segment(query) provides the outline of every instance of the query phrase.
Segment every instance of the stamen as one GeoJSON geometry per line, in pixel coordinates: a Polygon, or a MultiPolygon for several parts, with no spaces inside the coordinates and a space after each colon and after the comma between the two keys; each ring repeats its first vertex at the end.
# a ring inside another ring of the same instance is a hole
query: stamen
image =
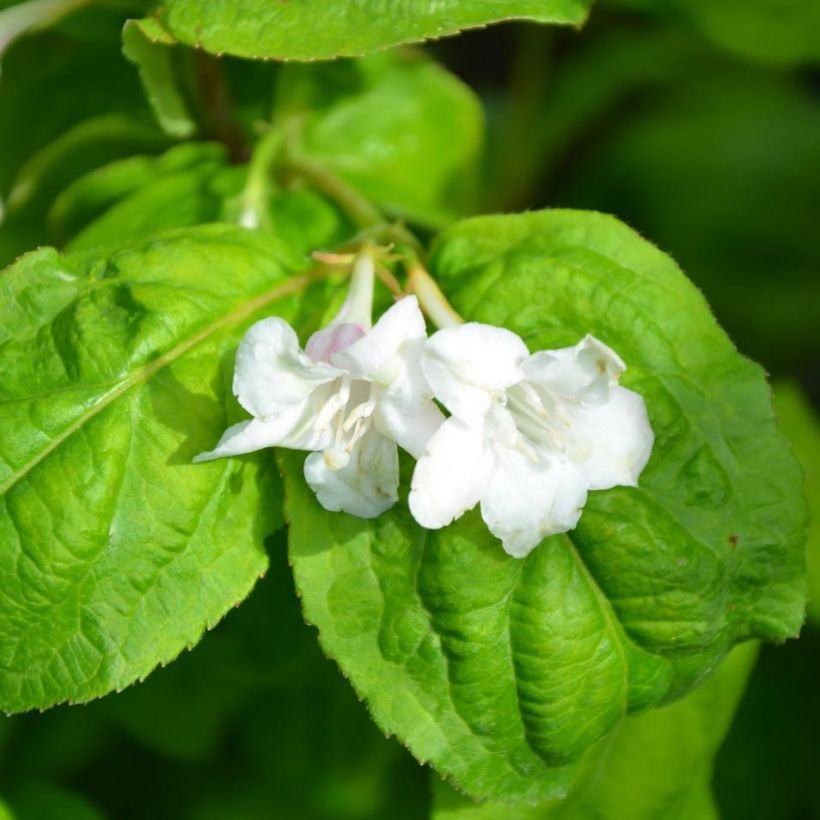
{"type": "Polygon", "coordinates": [[[347,375],[334,382],[334,387],[338,382],[338,386],[317,413],[314,424],[316,430],[323,430],[327,428],[340,410],[344,408],[348,402],[350,394],[350,379],[347,375]]]}

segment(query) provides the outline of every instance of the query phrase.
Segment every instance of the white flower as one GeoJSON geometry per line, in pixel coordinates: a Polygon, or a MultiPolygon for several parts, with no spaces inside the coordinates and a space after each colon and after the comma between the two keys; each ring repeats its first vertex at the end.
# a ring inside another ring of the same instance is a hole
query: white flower
{"type": "Polygon", "coordinates": [[[421,364],[434,395],[452,414],[433,435],[415,469],[409,501],[412,514],[422,526],[435,529],[446,525],[479,502],[484,520],[509,554],[523,558],[545,537],[574,528],[589,491],[621,485],[635,486],[639,475],[649,458],[654,439],[642,397],[617,383],[626,366],[614,351],[590,335],[573,347],[530,354],[521,338],[508,330],[476,323],[442,329],[429,339],[421,364]]]}
{"type": "Polygon", "coordinates": [[[399,470],[396,442],[417,458],[444,417],[432,401],[419,363],[426,338],[424,320],[415,297],[406,297],[392,306],[370,330],[370,307],[372,300],[372,259],[359,258],[348,298],[333,324],[311,336],[304,351],[300,349],[296,332],[281,318],[267,318],[250,327],[238,350],[233,389],[240,403],[254,418],[228,428],[213,451],[195,457],[198,462],[275,446],[312,451],[305,461],[304,474],[323,507],[332,511],[343,511],[365,518],[376,517],[396,502],[399,470]]]}

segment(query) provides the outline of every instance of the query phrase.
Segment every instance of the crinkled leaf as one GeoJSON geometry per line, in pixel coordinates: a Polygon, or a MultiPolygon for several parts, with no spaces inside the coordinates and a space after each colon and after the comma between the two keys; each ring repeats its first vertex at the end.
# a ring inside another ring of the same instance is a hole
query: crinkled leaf
{"type": "Polygon", "coordinates": [[[591,213],[550,211],[520,216],[478,218],[453,227],[438,242],[432,263],[440,281],[464,317],[509,327],[522,335],[532,350],[570,345],[589,331],[616,349],[629,365],[624,384],[644,394],[657,439],[640,487],[592,493],[576,531],[547,539],[523,562],[507,556],[474,511],[444,530],[427,533],[414,524],[404,503],[372,522],[322,511],[301,478],[301,456],[285,456],[292,563],[307,618],[319,627],[322,644],[367,701],[377,722],[471,796],[510,801],[544,800],[560,795],[571,783],[584,752],[628,715],[678,698],[700,682],[735,643],[754,637],[777,640],[797,633],[805,608],[804,508],[799,468],[775,425],[768,388],[760,368],[737,354],[698,292],[670,259],[611,217],[591,213]]]}
{"type": "Polygon", "coordinates": [[[149,101],[159,122],[165,131],[172,136],[183,139],[191,137],[197,131],[197,125],[188,109],[188,105],[176,77],[172,54],[169,47],[175,43],[156,21],[149,19],[141,21],[128,20],[123,29],[123,51],[126,57],[137,66],[149,101]]]}
{"type": "Polygon", "coordinates": [[[432,820],[602,820],[706,820],[715,816],[710,787],[712,761],[727,732],[757,655],[757,645],[749,643],[735,649],[714,675],[697,690],[674,704],[625,720],[611,736],[601,742],[583,778],[565,799],[530,807],[518,807],[495,803],[476,804],[437,780],[435,784],[432,820]]]}
{"type": "Polygon", "coordinates": [[[256,318],[276,312],[292,318],[307,280],[292,273],[306,262],[279,239],[227,226],[212,226],[171,234],[117,251],[67,255],[46,248],[28,255],[0,276],[0,559],[0,708],[10,711],[43,708],[64,700],[83,701],[125,686],[175,657],[247,594],[267,565],[261,538],[280,524],[278,483],[270,453],[194,466],[193,455],[211,447],[239,409],[229,397],[234,350],[242,331],[256,318]]]}
{"type": "Polygon", "coordinates": [[[387,211],[425,225],[441,225],[474,208],[477,165],[482,141],[483,119],[479,103],[472,91],[451,73],[419,52],[409,50],[378,55],[360,61],[344,60],[314,65],[288,65],[279,74],[276,116],[280,123],[293,116],[299,120],[297,153],[333,173],[387,211]]]}
{"type": "Polygon", "coordinates": [[[807,551],[809,580],[809,598],[808,615],[816,627],[820,625],[820,419],[817,411],[799,385],[792,382],[782,382],[776,385],[774,395],[775,407],[784,432],[805,472],[810,525],[807,551]]]}
{"type": "Polygon", "coordinates": [[[455,34],[460,30],[511,19],[523,19],[546,23],[579,24],[586,18],[589,0],[408,0],[399,8],[387,0],[364,4],[350,0],[244,0],[210,0],[206,3],[195,0],[168,0],[157,11],[158,18],[169,33],[182,42],[219,54],[226,53],[252,58],[308,60],[360,55],[395,45],[455,34]]]}

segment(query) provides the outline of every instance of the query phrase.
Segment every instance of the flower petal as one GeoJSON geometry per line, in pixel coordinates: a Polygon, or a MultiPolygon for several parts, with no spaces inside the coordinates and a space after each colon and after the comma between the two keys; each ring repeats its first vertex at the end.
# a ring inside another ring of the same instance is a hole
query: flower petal
{"type": "Polygon", "coordinates": [[[387,387],[400,379],[409,379],[418,384],[424,383],[420,368],[421,346],[426,337],[425,322],[415,296],[408,296],[395,303],[381,316],[371,330],[344,350],[337,353],[331,359],[332,363],[348,371],[357,378],[366,379],[387,387]],[[406,373],[408,369],[415,372],[406,373]]]}
{"type": "Polygon", "coordinates": [[[382,394],[379,398],[374,416],[374,421],[378,429],[386,436],[396,441],[400,446],[414,457],[419,458],[423,453],[430,439],[445,420],[444,415],[432,401],[409,404],[399,396],[390,394],[382,394]]]}
{"type": "Polygon", "coordinates": [[[425,452],[417,462],[412,479],[409,505],[411,512],[418,523],[426,528],[435,529],[445,526],[471,508],[479,501],[490,477],[493,465],[493,454],[485,445],[483,427],[472,427],[452,416],[443,423],[429,441],[425,452]]]}
{"type": "Polygon", "coordinates": [[[254,419],[236,424],[228,428],[212,451],[201,453],[194,458],[194,462],[203,462],[227,456],[241,455],[261,449],[279,445],[299,449],[316,449],[328,446],[332,439],[331,433],[318,433],[312,425],[313,412],[309,402],[305,402],[300,405],[292,405],[276,417],[266,420],[254,419]]]}
{"type": "Polygon", "coordinates": [[[323,362],[330,363],[333,355],[346,349],[365,335],[365,330],[361,326],[350,323],[330,324],[311,335],[305,347],[305,353],[315,362],[323,362]]]}
{"type": "Polygon", "coordinates": [[[546,537],[571,530],[577,523],[587,496],[587,488],[583,473],[577,466],[567,461],[534,462],[512,449],[498,448],[496,465],[481,500],[481,514],[490,531],[502,540],[504,550],[513,557],[523,558],[546,537]]]}
{"type": "Polygon", "coordinates": [[[361,440],[353,450],[346,465],[339,469],[332,470],[322,452],[311,453],[305,461],[304,470],[305,479],[324,508],[331,511],[342,511],[364,518],[374,518],[394,505],[398,498],[399,464],[396,444],[371,429],[361,440]]]}
{"type": "Polygon", "coordinates": [[[607,404],[578,408],[572,415],[572,422],[575,434],[579,439],[588,443],[589,456],[579,463],[590,489],[598,490],[620,485],[637,486],[639,476],[648,461],[652,451],[654,438],[643,397],[632,391],[622,387],[615,387],[607,404]]]}
{"type": "Polygon", "coordinates": [[[487,412],[493,400],[493,393],[504,390],[522,379],[521,365],[529,355],[525,344],[517,335],[508,330],[479,323],[468,323],[460,326],[445,328],[435,333],[427,342],[422,361],[423,370],[434,395],[456,416],[475,422],[487,412]]]}
{"type": "Polygon", "coordinates": [[[302,403],[317,386],[333,380],[342,374],[337,368],[325,363],[314,363],[300,348],[295,331],[282,318],[270,317],[255,323],[244,336],[238,350],[233,385],[234,392],[242,406],[253,415],[259,417],[274,416],[290,405],[302,403]]]}
{"type": "Polygon", "coordinates": [[[587,335],[582,341],[572,347],[536,352],[522,366],[526,379],[563,397],[590,404],[599,404],[608,400],[611,391],[626,368],[625,364],[613,350],[591,335],[587,335]]]}

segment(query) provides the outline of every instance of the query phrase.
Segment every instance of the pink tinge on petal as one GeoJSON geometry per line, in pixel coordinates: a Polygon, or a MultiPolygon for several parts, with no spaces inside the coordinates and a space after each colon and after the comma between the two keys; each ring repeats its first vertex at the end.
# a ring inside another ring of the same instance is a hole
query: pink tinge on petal
{"type": "Polygon", "coordinates": [[[359,325],[351,323],[339,323],[322,329],[313,334],[308,341],[304,351],[313,361],[330,363],[332,355],[345,350],[365,335],[365,330],[359,325]]]}

